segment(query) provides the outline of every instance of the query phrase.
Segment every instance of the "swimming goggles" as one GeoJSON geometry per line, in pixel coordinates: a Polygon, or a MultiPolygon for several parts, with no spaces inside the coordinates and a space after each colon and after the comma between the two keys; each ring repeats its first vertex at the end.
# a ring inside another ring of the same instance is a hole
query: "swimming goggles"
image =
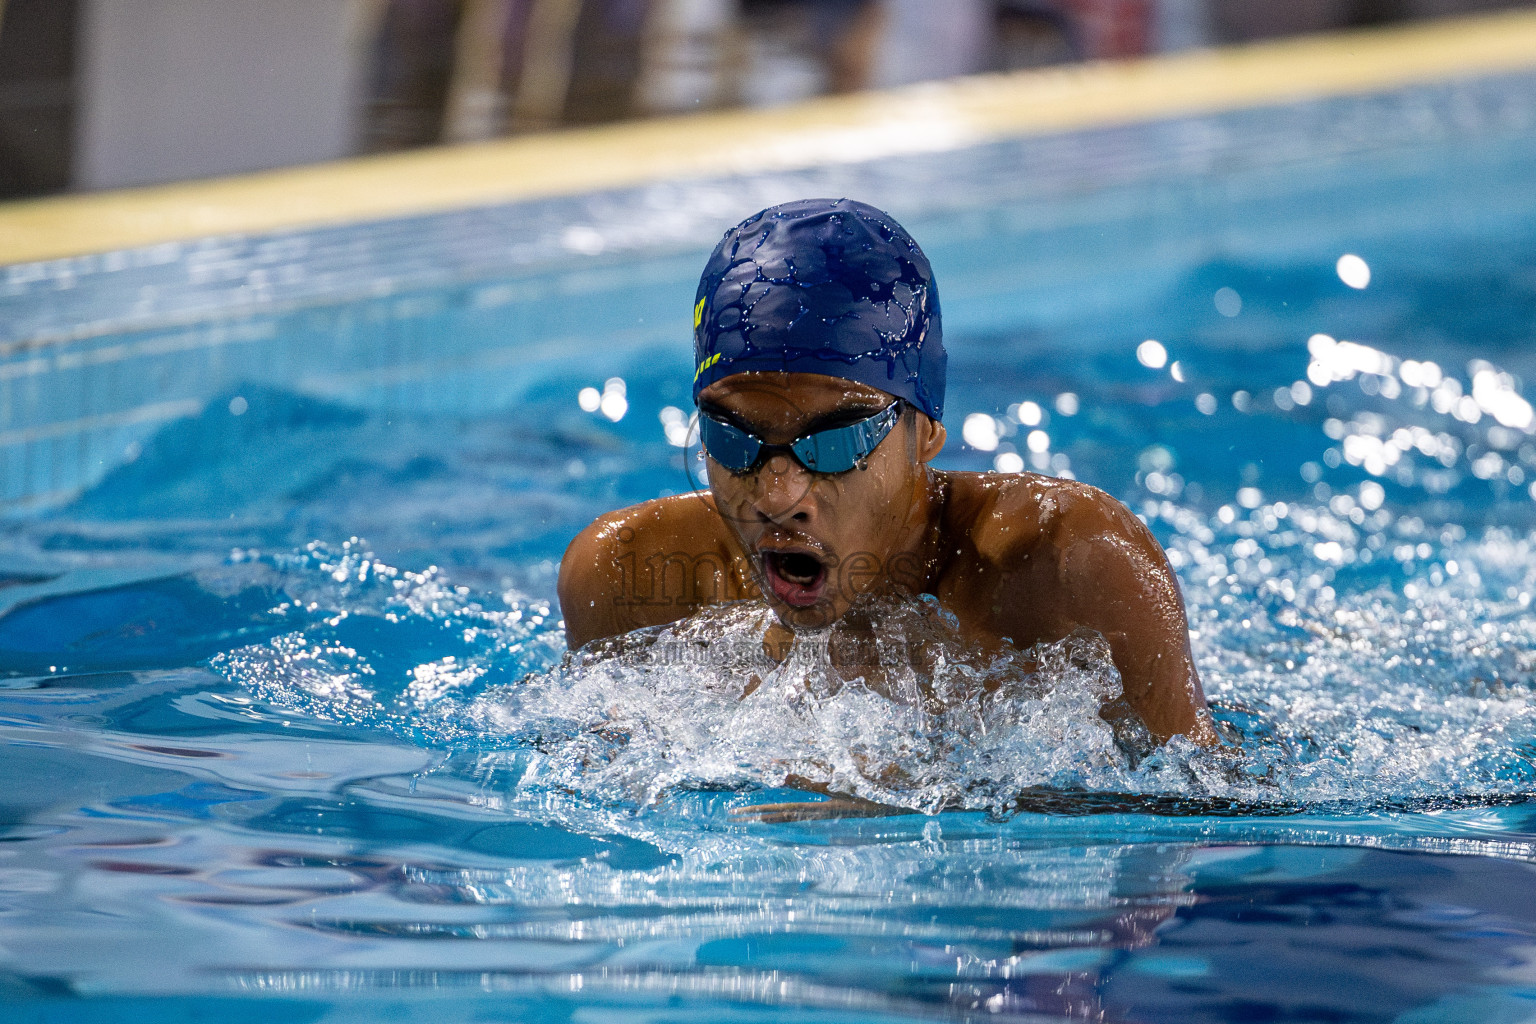
{"type": "Polygon", "coordinates": [[[857,466],[863,468],[864,460],[886,436],[899,419],[899,400],[866,418],[844,426],[809,433],[785,445],[769,445],[753,434],[701,412],[699,422],[704,448],[715,461],[733,473],[745,473],[756,467],[767,450],[788,450],[805,469],[813,472],[834,474],[845,472],[857,466]]]}

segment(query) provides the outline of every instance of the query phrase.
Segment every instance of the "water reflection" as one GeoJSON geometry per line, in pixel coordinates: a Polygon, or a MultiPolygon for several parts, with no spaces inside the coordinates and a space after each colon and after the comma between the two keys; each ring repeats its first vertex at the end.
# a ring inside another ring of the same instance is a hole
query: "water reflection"
{"type": "MultiPolygon", "coordinates": [[[[1402,264],[1369,249],[1376,278],[1360,293],[1331,241],[1306,269],[1334,290],[1321,299],[1301,271],[1213,263],[1117,323],[1090,301],[1090,329],[1053,322],[955,345],[953,466],[1080,476],[1125,498],[1165,542],[1190,606],[1193,644],[1218,713],[1255,770],[1250,778],[1200,774],[1174,756],[1150,793],[1060,791],[1001,822],[976,814],[745,827],[728,819],[731,803],[792,794],[698,791],[721,780],[675,757],[649,808],[547,782],[563,724],[547,717],[499,734],[464,714],[479,695],[552,666],[564,646],[551,596],[554,563],[571,533],[600,510],[687,486],[688,400],[662,359],[590,367],[504,415],[394,418],[244,384],[195,418],[145,441],[135,460],[66,513],[5,536],[31,598],[27,673],[2,681],[0,771],[10,823],[0,830],[0,985],[65,993],[432,994],[426,1004],[570,1016],[579,1006],[724,1020],[734,1008],[813,1007],[843,1019],[960,1017],[1221,1020],[1240,1012],[1297,1018],[1386,1018],[1439,1001],[1448,1019],[1497,1019],[1479,999],[1531,976],[1533,826],[1536,539],[1530,532],[1536,442],[1517,334],[1529,305],[1506,272],[1491,303],[1477,288],[1407,303],[1402,264]],[[92,584],[62,572],[113,557],[151,560],[164,573],[92,584]],[[131,642],[92,644],[98,622],[131,627],[131,642]],[[1245,785],[1266,803],[1194,802],[1245,785]]],[[[476,285],[475,309],[504,306],[515,284],[476,285]]],[[[764,762],[724,765],[759,786],[764,762]]]]}

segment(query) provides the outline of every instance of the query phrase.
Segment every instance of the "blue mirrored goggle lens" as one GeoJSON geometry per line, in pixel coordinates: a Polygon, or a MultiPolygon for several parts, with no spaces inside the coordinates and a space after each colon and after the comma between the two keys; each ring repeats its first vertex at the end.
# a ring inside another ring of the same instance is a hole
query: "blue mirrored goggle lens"
{"type": "Polygon", "coordinates": [[[763,444],[755,437],[729,424],[702,414],[699,419],[700,435],[705,449],[712,458],[727,469],[737,473],[744,472],[756,464],[763,444]]]}
{"type": "MultiPolygon", "coordinates": [[[[813,433],[798,439],[787,446],[803,467],[814,472],[839,473],[851,470],[881,442],[894,425],[899,415],[897,402],[867,418],[852,424],[813,433]]],[[[709,455],[728,470],[739,473],[748,471],[756,465],[765,446],[753,435],[706,415],[700,415],[701,438],[709,455]]]]}

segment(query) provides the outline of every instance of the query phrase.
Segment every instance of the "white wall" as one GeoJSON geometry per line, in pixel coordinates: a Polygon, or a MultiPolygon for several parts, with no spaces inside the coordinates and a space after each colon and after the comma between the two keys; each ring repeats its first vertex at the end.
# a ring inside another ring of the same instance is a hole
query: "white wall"
{"type": "Polygon", "coordinates": [[[885,42],[873,69],[874,86],[878,88],[974,73],[984,69],[990,57],[992,7],[989,0],[882,0],[886,19],[885,42]]]}
{"type": "Polygon", "coordinates": [[[82,9],[75,185],[81,188],[103,188],[240,172],[341,157],[353,150],[363,53],[357,44],[372,6],[365,0],[83,0],[82,9]]]}

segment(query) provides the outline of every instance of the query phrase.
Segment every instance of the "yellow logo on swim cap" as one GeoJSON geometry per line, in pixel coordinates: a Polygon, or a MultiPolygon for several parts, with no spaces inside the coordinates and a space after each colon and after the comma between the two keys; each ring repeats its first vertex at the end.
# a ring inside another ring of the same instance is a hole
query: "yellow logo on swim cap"
{"type": "Polygon", "coordinates": [[[717,352],[701,361],[698,365],[694,377],[695,382],[702,372],[719,361],[722,354],[717,352]]]}
{"type": "Polygon", "coordinates": [[[697,331],[701,324],[702,320],[702,315],[706,300],[705,298],[700,298],[697,303],[694,310],[694,329],[697,331]]]}

